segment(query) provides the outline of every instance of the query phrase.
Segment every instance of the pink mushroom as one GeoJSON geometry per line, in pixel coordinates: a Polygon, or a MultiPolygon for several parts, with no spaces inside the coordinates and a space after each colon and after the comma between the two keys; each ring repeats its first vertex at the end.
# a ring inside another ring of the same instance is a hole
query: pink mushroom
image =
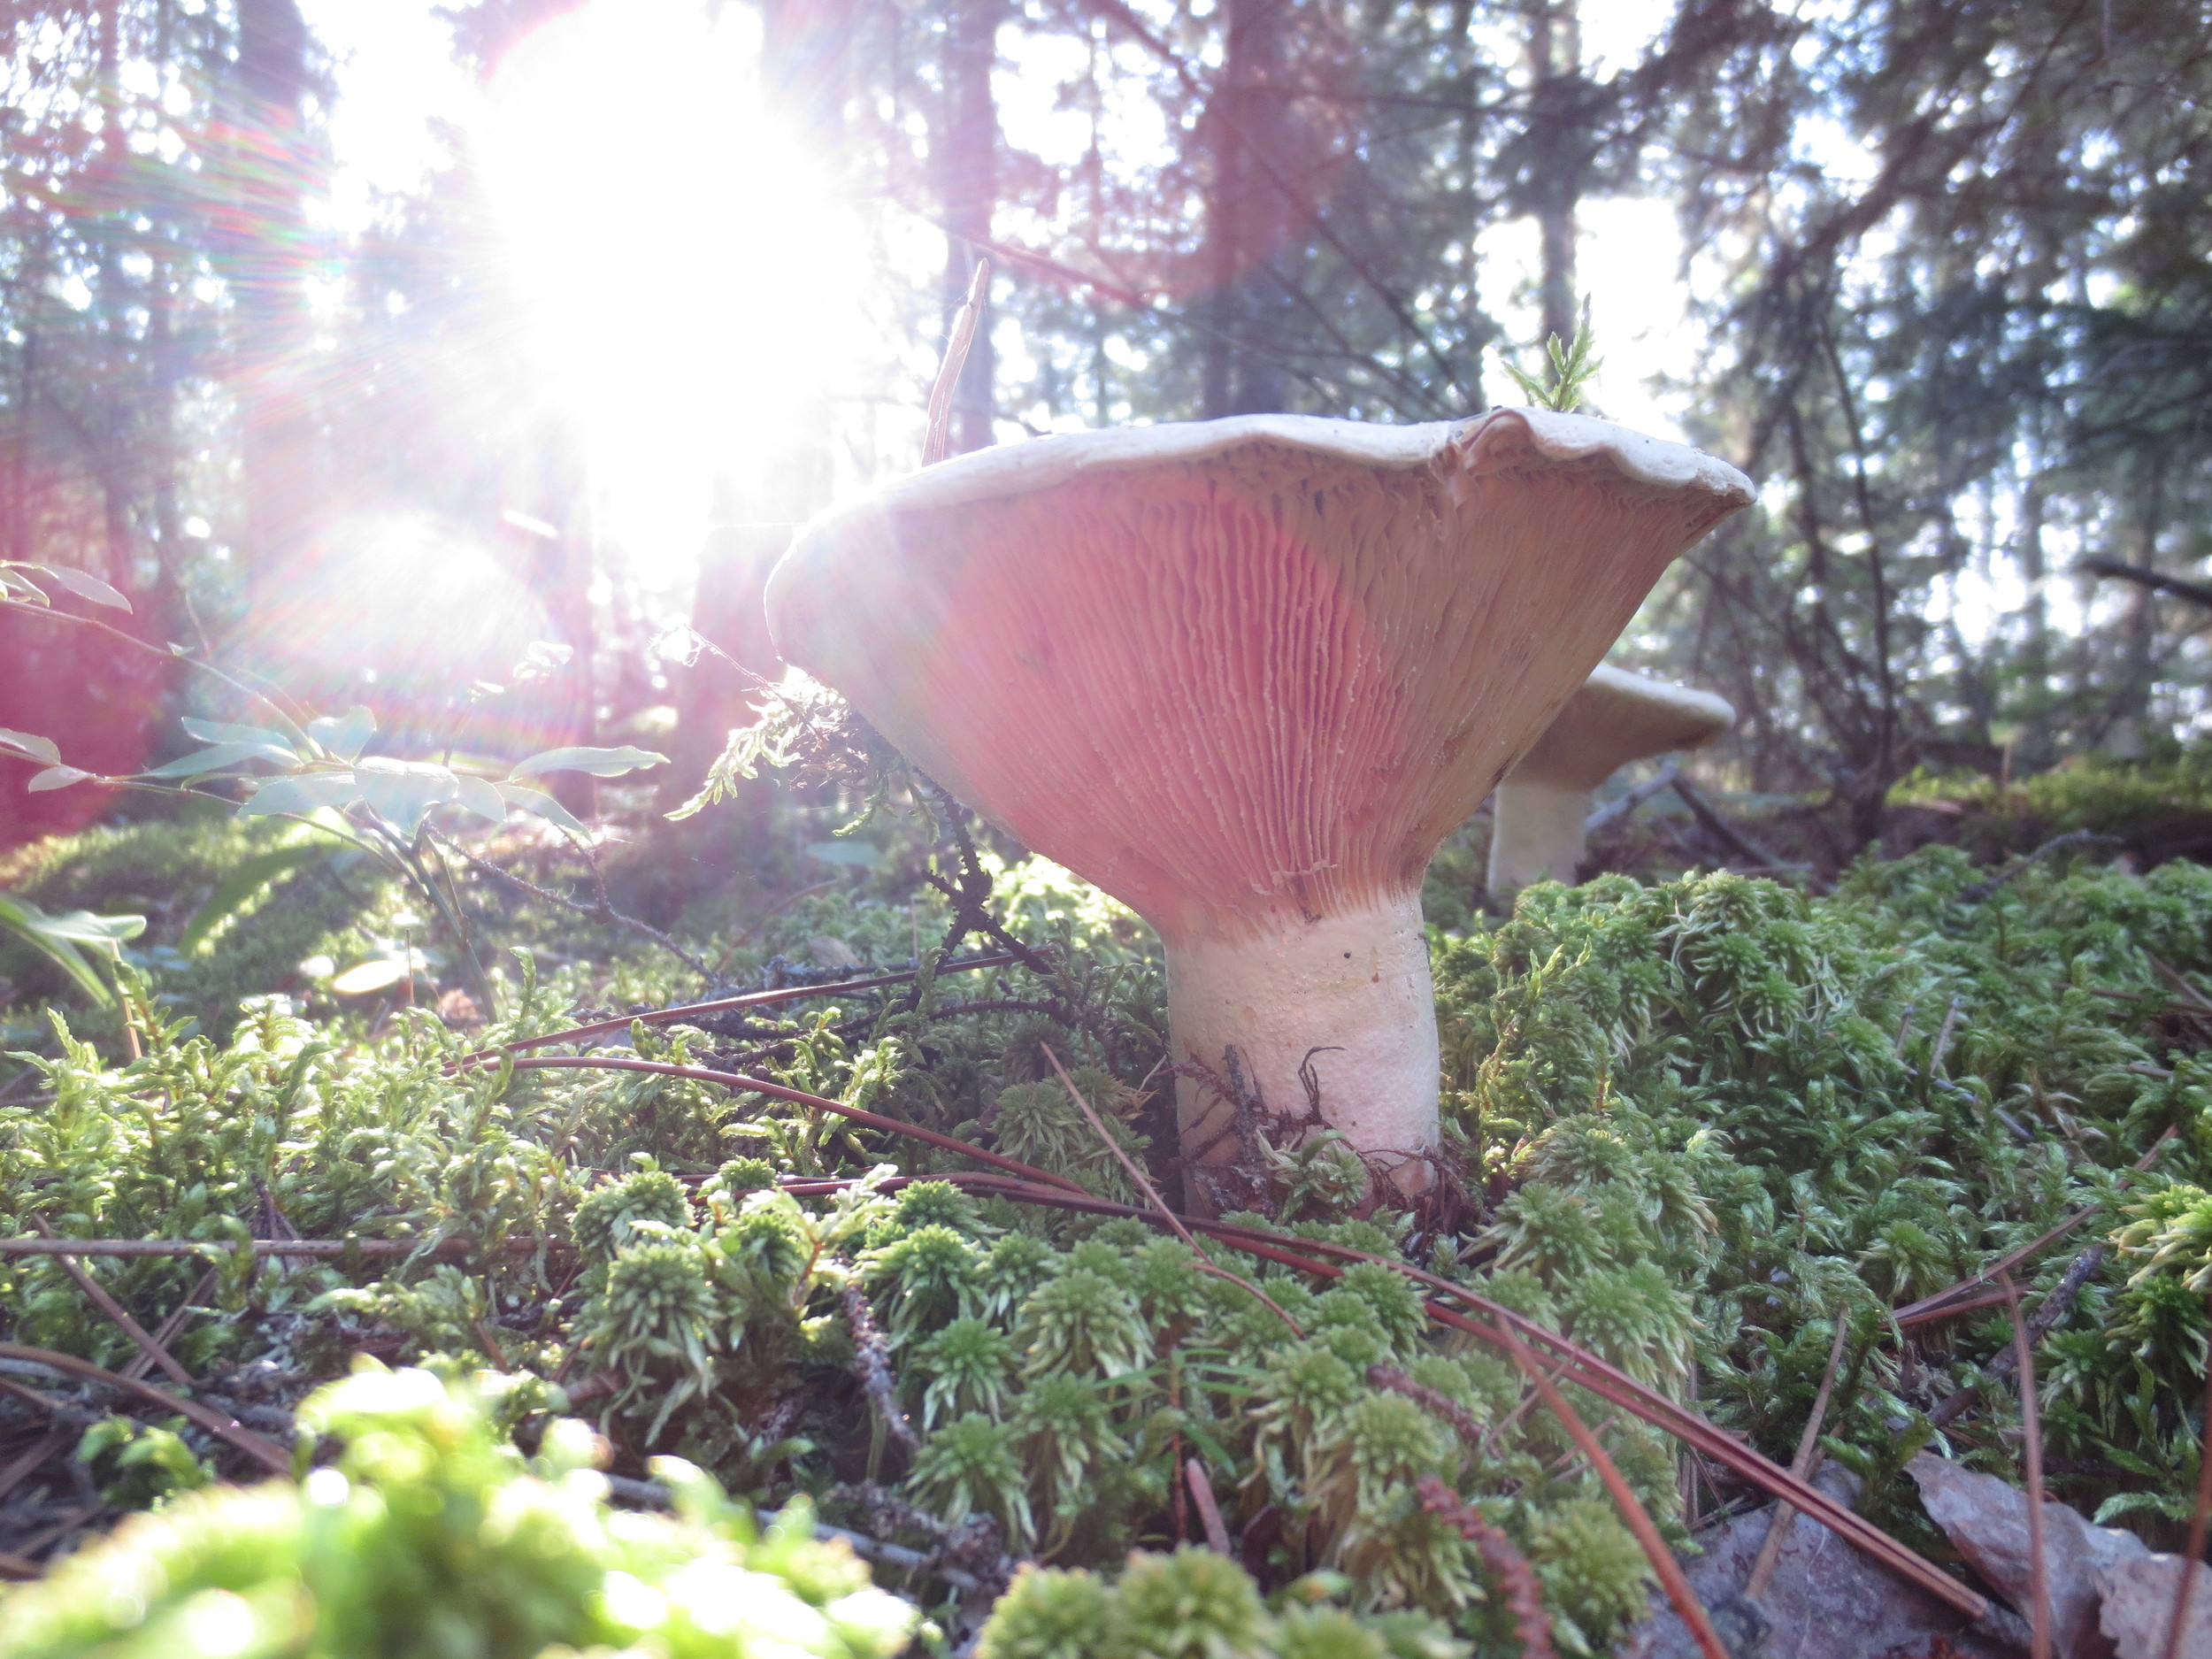
{"type": "MultiPolygon", "coordinates": [[[[1395,427],[1280,415],[1091,432],[972,453],[895,481],[804,526],[767,585],[769,625],[782,656],[836,688],[932,777],[1018,839],[1120,898],[1153,924],[1165,945],[1174,1059],[1219,1070],[1232,1047],[1273,1111],[1303,1110],[1300,1066],[1310,1057],[1326,1122],[1407,1191],[1421,1187],[1438,1131],[1439,1052],[1419,889],[1432,852],[1486,795],[1581,685],[1670,560],[1752,496],[1743,475],[1711,457],[1586,418],[1507,409],[1466,421],[1395,427]]],[[[1185,1156],[1234,1156],[1225,1102],[1187,1075],[1177,1086],[1185,1156]]]]}
{"type": "Polygon", "coordinates": [[[1595,791],[1614,771],[1632,761],[1704,746],[1732,728],[1736,718],[1732,706],[1717,695],[1600,665],[1496,789],[1486,887],[1492,897],[1502,900],[1540,880],[1574,884],[1585,849],[1585,826],[1595,791]]]}

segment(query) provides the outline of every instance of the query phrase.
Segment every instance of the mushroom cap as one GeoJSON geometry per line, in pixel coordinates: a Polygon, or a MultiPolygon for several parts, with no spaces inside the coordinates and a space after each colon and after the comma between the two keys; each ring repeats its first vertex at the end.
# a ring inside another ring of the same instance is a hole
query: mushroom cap
{"type": "Polygon", "coordinates": [[[885,486],[804,526],[767,584],[770,628],[784,657],[834,687],[930,775],[1010,833],[1132,904],[1169,941],[1255,934],[1270,924],[1370,907],[1416,887],[1436,845],[1483,797],[1580,685],[1669,561],[1752,495],[1742,474],[1708,456],[1588,419],[1507,409],[1466,421],[1394,427],[1281,415],[1071,434],[970,454],[885,486]]]}
{"type": "Polygon", "coordinates": [[[1638,759],[1701,747],[1732,729],[1737,718],[1732,705],[1717,695],[1670,684],[1601,664],[1596,668],[1507,776],[1507,784],[1546,784],[1571,790],[1593,790],[1620,766],[1638,759]]]}

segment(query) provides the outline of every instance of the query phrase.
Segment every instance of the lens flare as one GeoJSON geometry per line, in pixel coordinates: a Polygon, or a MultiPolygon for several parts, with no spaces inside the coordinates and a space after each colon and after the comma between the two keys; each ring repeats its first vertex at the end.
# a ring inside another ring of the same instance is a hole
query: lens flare
{"type": "Polygon", "coordinates": [[[834,195],[821,158],[801,153],[774,119],[760,82],[758,27],[748,11],[729,6],[710,20],[695,0],[602,0],[538,28],[507,55],[494,76],[480,137],[486,175],[543,363],[586,433],[601,534],[623,549],[649,585],[672,584],[696,557],[718,478],[728,500],[757,502],[798,432],[826,430],[827,398],[850,357],[863,258],[856,221],[834,195]]]}

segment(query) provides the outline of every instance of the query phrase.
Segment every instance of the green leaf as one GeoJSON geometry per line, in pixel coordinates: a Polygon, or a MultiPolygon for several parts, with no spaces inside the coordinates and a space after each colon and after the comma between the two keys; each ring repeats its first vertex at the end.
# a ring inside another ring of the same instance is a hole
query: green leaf
{"type": "Polygon", "coordinates": [[[406,960],[388,956],[373,958],[349,968],[329,980],[329,989],[340,995],[355,995],[386,988],[409,975],[410,966],[406,960]]]}
{"type": "Polygon", "coordinates": [[[322,717],[309,722],[306,730],[311,739],[334,757],[349,762],[357,760],[364,747],[378,728],[374,714],[365,707],[357,705],[340,717],[322,717]]]}
{"type": "Polygon", "coordinates": [[[570,833],[580,836],[589,834],[587,827],[548,793],[507,781],[495,787],[502,798],[512,807],[544,819],[570,833]]]}
{"type": "Polygon", "coordinates": [[[878,847],[864,841],[831,841],[808,844],[805,849],[808,856],[825,863],[849,867],[870,869],[880,868],[886,862],[886,856],[878,847]]]}
{"type": "Polygon", "coordinates": [[[405,837],[413,838],[425,818],[438,806],[454,799],[459,792],[459,779],[449,768],[432,764],[371,757],[357,763],[353,772],[363,800],[405,837]]]}
{"type": "Polygon", "coordinates": [[[123,940],[137,937],[147,925],[143,916],[98,917],[81,910],[52,917],[28,902],[0,893],[0,927],[18,935],[58,966],[92,1001],[102,1006],[112,1006],[112,995],[81,952],[80,947],[88,946],[113,956],[123,940]]]}
{"type": "Polygon", "coordinates": [[[455,804],[477,816],[495,824],[503,824],[508,815],[508,804],[492,782],[482,778],[464,774],[459,776],[455,804]]]}
{"type": "Polygon", "coordinates": [[[353,771],[313,772],[262,780],[251,797],[238,808],[239,818],[280,815],[307,817],[321,808],[342,808],[359,794],[353,771]]]}
{"type": "Polygon", "coordinates": [[[28,792],[45,792],[68,787],[77,782],[94,778],[96,774],[67,765],[54,765],[47,768],[34,775],[26,786],[28,792]]]}
{"type": "Polygon", "coordinates": [[[33,567],[64,588],[93,603],[129,612],[133,610],[131,603],[120,592],[104,581],[81,570],[65,566],[42,566],[33,567]]]}
{"type": "Polygon", "coordinates": [[[232,741],[218,743],[157,767],[142,775],[151,778],[196,779],[217,774],[255,760],[266,761],[289,771],[301,764],[296,754],[288,747],[280,748],[259,742],[232,741]]]}
{"type": "Polygon", "coordinates": [[[280,848],[244,860],[227,873],[192,916],[179,939],[177,949],[184,954],[194,954],[205,943],[219,926],[280,879],[326,856],[324,848],[310,844],[280,848]]]}
{"type": "Polygon", "coordinates": [[[180,722],[187,733],[210,744],[242,743],[278,748],[297,757],[291,740],[286,733],[273,729],[209,721],[187,717],[180,722]]]}
{"type": "Polygon", "coordinates": [[[601,777],[611,777],[666,763],[666,756],[630,746],[611,749],[580,747],[554,749],[529,757],[516,764],[509,775],[512,780],[553,772],[577,771],[601,777]]]}
{"type": "Polygon", "coordinates": [[[45,592],[22,574],[19,568],[0,565],[0,599],[50,606],[50,601],[45,592]]]}
{"type": "Polygon", "coordinates": [[[52,740],[34,734],[0,727],[0,749],[12,751],[24,757],[37,760],[50,766],[60,764],[60,757],[58,746],[52,740]]]}

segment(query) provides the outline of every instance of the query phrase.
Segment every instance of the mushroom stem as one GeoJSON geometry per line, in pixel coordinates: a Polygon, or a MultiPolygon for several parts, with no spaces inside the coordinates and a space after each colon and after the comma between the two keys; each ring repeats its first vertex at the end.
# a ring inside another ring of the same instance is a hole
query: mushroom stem
{"type": "MultiPolygon", "coordinates": [[[[1258,918],[1254,934],[1169,941],[1167,967],[1169,1014],[1177,1057],[1222,1072],[1230,1047],[1273,1118],[1305,1118],[1310,1102],[1299,1071],[1309,1059],[1318,1083],[1325,1121],[1391,1175],[1402,1190],[1418,1190],[1427,1171],[1421,1156],[1438,1143],[1440,1054],[1425,934],[1417,891],[1402,894],[1378,906],[1305,921],[1258,918]]],[[[1179,1076],[1179,1126],[1185,1154],[1208,1163],[1226,1162],[1240,1152],[1232,1105],[1202,1080],[1179,1076]]]]}
{"type": "Polygon", "coordinates": [[[1502,900],[1537,882],[1550,879],[1572,886],[1586,847],[1585,825],[1592,808],[1593,790],[1540,782],[1516,782],[1509,780],[1501,784],[1494,798],[1493,826],[1486,880],[1489,893],[1502,900]]]}

